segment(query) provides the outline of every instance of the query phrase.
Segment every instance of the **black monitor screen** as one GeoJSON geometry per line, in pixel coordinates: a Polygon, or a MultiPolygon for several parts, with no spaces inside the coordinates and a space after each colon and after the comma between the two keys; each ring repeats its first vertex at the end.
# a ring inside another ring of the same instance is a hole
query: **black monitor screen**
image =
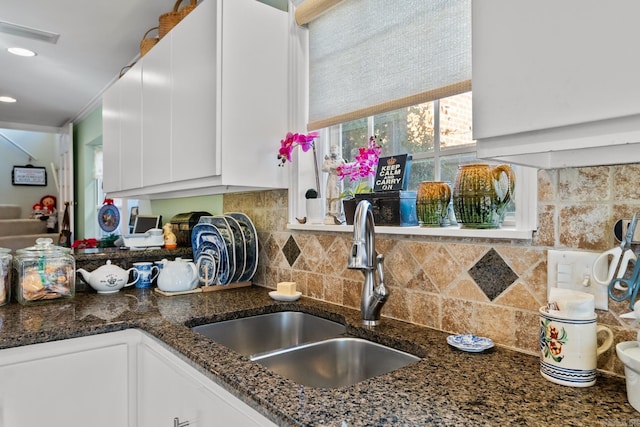
{"type": "Polygon", "coordinates": [[[157,215],[152,215],[148,216],[142,215],[138,215],[136,218],[133,231],[133,234],[144,233],[150,229],[157,228],[161,228],[162,217],[157,215]]]}

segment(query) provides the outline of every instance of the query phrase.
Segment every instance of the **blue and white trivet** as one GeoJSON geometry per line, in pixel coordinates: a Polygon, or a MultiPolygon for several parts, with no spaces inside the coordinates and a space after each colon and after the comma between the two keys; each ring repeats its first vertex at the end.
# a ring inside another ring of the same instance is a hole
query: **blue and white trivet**
{"type": "Polygon", "coordinates": [[[492,348],[494,346],[494,342],[490,338],[480,337],[476,336],[472,334],[464,334],[460,335],[451,335],[447,337],[447,343],[452,346],[464,351],[471,352],[481,352],[488,349],[492,348]]]}

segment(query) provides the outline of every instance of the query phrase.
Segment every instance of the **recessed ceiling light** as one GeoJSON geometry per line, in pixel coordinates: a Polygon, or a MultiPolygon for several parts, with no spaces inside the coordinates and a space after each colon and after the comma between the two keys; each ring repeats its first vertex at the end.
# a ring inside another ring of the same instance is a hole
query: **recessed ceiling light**
{"type": "Polygon", "coordinates": [[[11,103],[15,103],[16,101],[16,99],[12,97],[8,96],[0,96],[0,102],[11,103]]]}
{"type": "Polygon", "coordinates": [[[28,49],[17,47],[11,47],[6,50],[11,53],[18,56],[31,57],[36,56],[35,52],[28,49]]]}

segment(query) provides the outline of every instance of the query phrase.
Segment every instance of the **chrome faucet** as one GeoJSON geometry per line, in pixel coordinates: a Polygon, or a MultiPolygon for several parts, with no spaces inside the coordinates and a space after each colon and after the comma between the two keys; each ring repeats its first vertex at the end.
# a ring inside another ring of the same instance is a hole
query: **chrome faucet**
{"type": "Polygon", "coordinates": [[[384,256],[375,252],[375,227],[372,208],[369,201],[363,200],[357,205],[353,223],[354,231],[351,251],[348,262],[348,268],[361,270],[364,275],[364,283],[361,304],[362,322],[364,326],[377,326],[380,321],[380,312],[388,297],[388,293],[384,285],[384,279],[383,266],[384,256]],[[378,276],[378,282],[376,286],[376,271],[378,276]]]}

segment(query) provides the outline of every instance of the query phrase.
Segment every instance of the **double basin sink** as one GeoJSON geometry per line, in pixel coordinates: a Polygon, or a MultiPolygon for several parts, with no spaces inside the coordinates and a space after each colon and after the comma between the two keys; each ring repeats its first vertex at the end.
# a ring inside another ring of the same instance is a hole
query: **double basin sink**
{"type": "Polygon", "coordinates": [[[396,370],[419,360],[416,356],[360,338],[345,336],[346,328],[342,324],[303,312],[286,311],[253,316],[196,326],[192,330],[247,357],[273,371],[299,384],[321,388],[337,388],[352,385],[361,381],[396,370]]]}

